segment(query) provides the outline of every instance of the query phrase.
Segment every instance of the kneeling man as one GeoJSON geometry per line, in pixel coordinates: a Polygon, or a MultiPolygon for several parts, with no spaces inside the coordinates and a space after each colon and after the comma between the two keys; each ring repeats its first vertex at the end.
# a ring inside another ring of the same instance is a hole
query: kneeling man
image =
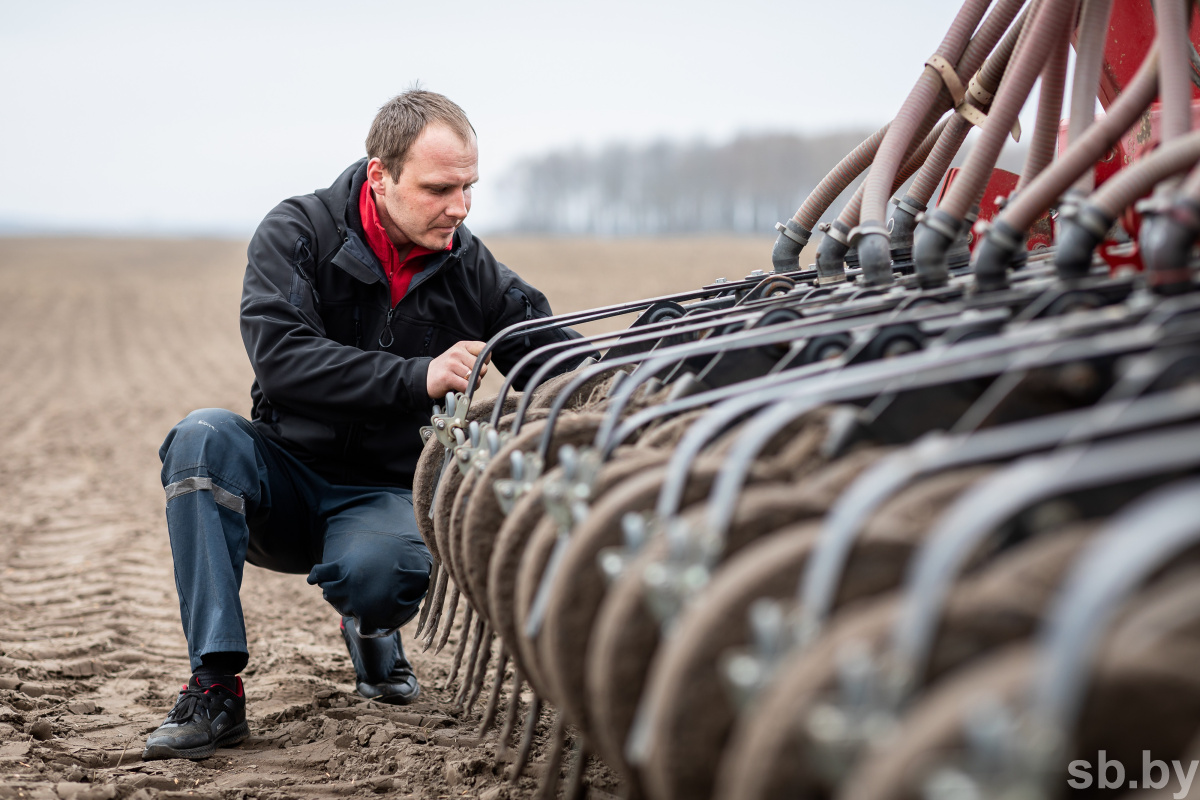
{"type": "MultiPolygon", "coordinates": [[[[434,400],[464,389],[485,341],[514,322],[551,314],[545,296],[502,265],[464,225],[478,173],[476,134],[460,107],[439,94],[413,89],[382,107],[366,139],[367,157],[349,166],[328,189],[283,201],[264,218],[250,243],[241,304],[241,332],[256,377],[250,421],[220,408],[193,411],[169,433],[160,451],[174,570],[193,674],[163,724],[150,735],[142,758],[203,758],[248,736],[241,672],[249,660],[239,591],[245,562],[280,572],[306,574],[341,617],[340,625],[362,696],[401,705],[417,699],[420,687],[402,646],[399,628],[415,615],[429,582],[432,559],[418,532],[412,504],[412,481],[422,442],[417,429],[428,422],[434,400]]],[[[529,350],[577,335],[566,329],[508,339],[493,352],[496,365],[505,372],[529,350]]]]}

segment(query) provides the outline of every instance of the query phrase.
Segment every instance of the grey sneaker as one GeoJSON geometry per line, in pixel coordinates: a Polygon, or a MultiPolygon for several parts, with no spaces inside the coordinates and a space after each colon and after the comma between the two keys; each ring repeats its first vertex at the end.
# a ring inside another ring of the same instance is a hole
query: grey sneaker
{"type": "Polygon", "coordinates": [[[211,755],[220,747],[228,747],[239,743],[250,735],[246,720],[244,689],[240,678],[235,677],[236,685],[232,688],[216,683],[204,688],[193,675],[187,685],[183,687],[175,704],[163,724],[149,736],[142,756],[143,760],[175,758],[202,759],[211,755]]]}

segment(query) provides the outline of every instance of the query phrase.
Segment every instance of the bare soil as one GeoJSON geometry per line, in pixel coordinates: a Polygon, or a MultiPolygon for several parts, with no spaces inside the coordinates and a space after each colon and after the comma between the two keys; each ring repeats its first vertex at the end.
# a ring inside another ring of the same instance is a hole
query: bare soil
{"type": "MultiPolygon", "coordinates": [[[[496,758],[497,732],[476,739],[482,702],[466,713],[454,714],[455,686],[446,687],[455,642],[438,656],[408,647],[424,688],[421,703],[401,709],[364,701],[353,692],[353,672],[337,629],[337,616],[302,576],[276,574],[247,566],[242,593],[252,659],[245,674],[252,738],[205,761],[140,761],[144,737],[160,723],[188,673],[165,525],[157,449],[168,430],[193,408],[222,407],[247,415],[252,373],[239,337],[237,319],[245,243],[204,240],[13,239],[0,239],[0,798],[83,800],[215,797],[227,799],[359,796],[518,798],[533,796],[544,762],[552,711],[543,711],[528,776],[511,785],[496,758]]],[[[770,240],[701,238],[684,241],[495,240],[494,252],[545,292],[559,312],[697,287],[721,275],[734,278],[769,266],[770,240]]],[[[620,792],[606,768],[594,763],[586,776],[595,798],[620,792]]]]}

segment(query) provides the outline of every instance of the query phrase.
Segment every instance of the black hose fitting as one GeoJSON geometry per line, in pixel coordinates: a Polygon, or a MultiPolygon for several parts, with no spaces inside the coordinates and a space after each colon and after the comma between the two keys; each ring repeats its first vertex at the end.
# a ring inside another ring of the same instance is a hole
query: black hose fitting
{"type": "Polygon", "coordinates": [[[913,270],[913,236],[917,225],[916,215],[926,211],[926,205],[905,194],[898,202],[892,214],[890,244],[893,267],[898,273],[911,274],[913,270]]]}
{"type": "Polygon", "coordinates": [[[976,248],[973,269],[976,287],[980,291],[997,291],[1007,289],[1009,285],[1008,274],[1010,268],[1016,268],[1018,261],[1025,250],[1026,233],[1015,229],[1000,217],[991,223],[986,235],[976,248]]]}
{"type": "Polygon", "coordinates": [[[879,222],[861,223],[857,229],[858,233],[854,241],[858,254],[864,284],[868,286],[887,286],[893,282],[893,275],[891,257],[890,234],[887,228],[879,222]]]}
{"type": "Polygon", "coordinates": [[[947,260],[947,253],[962,229],[963,222],[942,209],[936,208],[925,214],[914,233],[913,258],[918,284],[923,288],[934,288],[943,286],[949,281],[949,270],[947,260]]]}
{"type": "Polygon", "coordinates": [[[1188,264],[1192,248],[1200,234],[1200,204],[1188,197],[1179,197],[1164,213],[1144,216],[1139,238],[1139,246],[1146,269],[1146,280],[1152,290],[1161,295],[1172,295],[1190,291],[1193,287],[1191,272],[1188,264]]]}
{"type": "Polygon", "coordinates": [[[849,247],[847,235],[850,230],[842,223],[836,220],[827,227],[823,227],[825,235],[817,246],[816,263],[819,285],[844,281],[846,276],[844,260],[849,247]]]}
{"type": "Polygon", "coordinates": [[[800,270],[799,257],[801,252],[811,239],[812,232],[804,228],[793,219],[789,219],[786,223],[776,223],[776,229],[780,232],[774,244],[772,252],[772,263],[775,273],[792,272],[800,270]]]}
{"type": "Polygon", "coordinates": [[[1059,278],[1063,280],[1074,280],[1086,277],[1091,271],[1094,250],[1105,238],[1114,221],[1094,206],[1086,204],[1060,212],[1059,228],[1054,261],[1059,278]]]}

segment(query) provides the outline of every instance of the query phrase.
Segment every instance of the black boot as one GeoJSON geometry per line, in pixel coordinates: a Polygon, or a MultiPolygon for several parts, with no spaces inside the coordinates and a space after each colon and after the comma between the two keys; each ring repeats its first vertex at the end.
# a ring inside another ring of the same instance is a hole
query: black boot
{"type": "Polygon", "coordinates": [[[230,687],[216,682],[205,687],[194,675],[180,693],[176,703],[161,726],[149,736],[142,756],[143,760],[174,758],[202,759],[212,755],[217,748],[233,746],[250,735],[246,720],[244,691],[240,678],[234,678],[230,687]]]}
{"type": "Polygon", "coordinates": [[[404,653],[399,630],[379,638],[362,638],[356,631],[353,618],[343,617],[341,621],[341,630],[356,672],[356,684],[358,692],[365,697],[396,705],[406,705],[415,701],[419,697],[420,687],[412,668],[404,653]]]}

